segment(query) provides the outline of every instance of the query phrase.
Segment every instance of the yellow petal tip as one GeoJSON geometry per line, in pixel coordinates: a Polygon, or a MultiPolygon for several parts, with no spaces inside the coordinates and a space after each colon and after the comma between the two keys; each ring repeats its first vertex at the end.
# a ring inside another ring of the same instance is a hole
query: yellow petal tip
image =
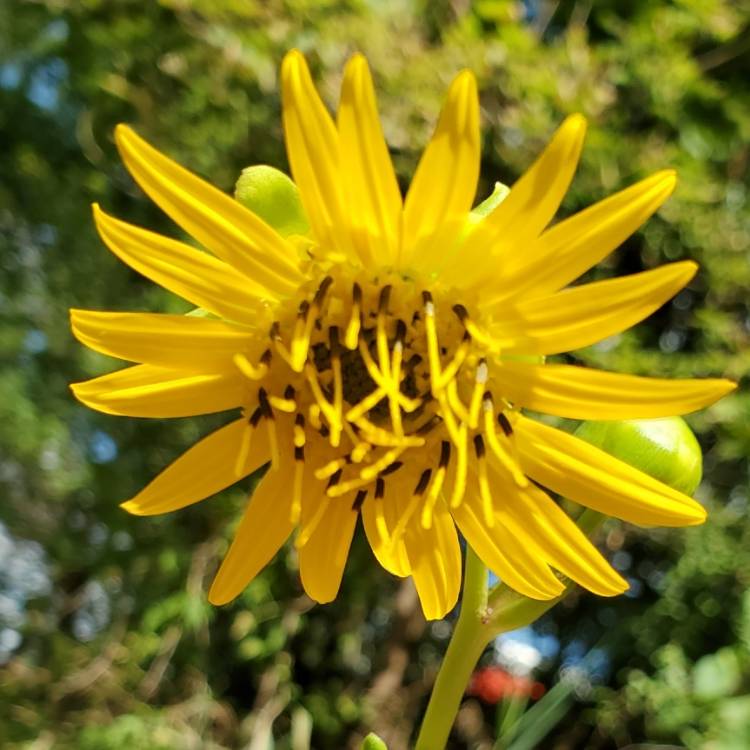
{"type": "Polygon", "coordinates": [[[142,507],[135,499],[131,499],[120,504],[119,507],[131,515],[135,515],[140,516],[147,515],[149,514],[145,513],[142,507]]]}
{"type": "Polygon", "coordinates": [[[217,584],[217,579],[215,579],[208,593],[208,599],[209,603],[215,606],[221,606],[230,603],[237,595],[227,591],[221,584],[217,584]]]}

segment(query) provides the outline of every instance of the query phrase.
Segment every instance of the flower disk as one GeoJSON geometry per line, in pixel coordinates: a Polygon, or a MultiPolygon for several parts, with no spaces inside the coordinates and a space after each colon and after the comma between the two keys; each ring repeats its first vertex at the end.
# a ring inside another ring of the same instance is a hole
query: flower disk
{"type": "Polygon", "coordinates": [[[126,126],[117,127],[117,145],[131,174],[156,203],[209,253],[111,218],[95,206],[95,222],[106,245],[129,266],[209,313],[202,316],[72,311],[73,331],[86,346],[136,365],[72,387],[80,401],[109,414],[166,418],[240,409],[242,415],[191,448],[123,507],[140,516],[168,512],[204,499],[270,462],[268,470],[250,501],[208,596],[217,605],[234,599],[295,531],[302,582],[310,597],[324,603],[336,597],[358,515],[380,565],[397,576],[413,576],[427,618],[441,618],[456,602],[462,573],[457,528],[481,558],[504,582],[528,597],[551,600],[564,590],[559,573],[604,596],[620,593],[628,586],[540,485],[589,507],[634,523],[675,526],[701,523],[705,514],[700,504],[571,435],[524,416],[523,409],[576,419],[631,419],[679,415],[703,407],[733,389],[728,380],[655,380],[546,362],[543,357],[583,347],[624,330],[652,313],[690,280],[697,266],[684,261],[622,278],[569,287],[570,283],[608,254],[658,208],[675,187],[674,173],[662,171],[547,229],[570,182],[581,150],[586,122],[576,114],[565,121],[533,166],[483,219],[471,214],[480,163],[479,110],[475,80],[466,70],[453,81],[432,139],[424,152],[406,197],[402,199],[379,123],[371,77],[365,59],[356,55],[347,65],[335,124],[316,92],[303,57],[293,50],[282,65],[283,117],[290,165],[310,228],[309,234],[283,236],[242,205],[156,151],[126,126]]]}

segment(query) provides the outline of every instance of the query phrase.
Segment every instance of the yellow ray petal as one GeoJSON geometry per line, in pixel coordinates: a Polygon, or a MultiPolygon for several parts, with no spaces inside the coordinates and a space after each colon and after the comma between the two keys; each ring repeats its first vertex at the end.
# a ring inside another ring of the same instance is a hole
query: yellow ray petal
{"type": "Polygon", "coordinates": [[[115,133],[117,146],[130,173],[149,196],[178,224],[205,247],[249,278],[266,289],[268,297],[280,297],[292,295],[302,280],[295,248],[258,217],[235,200],[179,165],[152,147],[126,126],[118,125],[115,133]]]}
{"type": "Polygon", "coordinates": [[[341,187],[339,137],[329,113],[314,87],[305,59],[299,51],[293,49],[285,56],[281,70],[283,120],[287,152],[292,173],[300,192],[300,197],[314,234],[322,247],[352,257],[353,251],[349,229],[350,224],[341,187]]]}
{"type": "Polygon", "coordinates": [[[554,226],[542,235],[523,253],[508,254],[498,271],[486,275],[487,286],[498,299],[519,299],[531,293],[540,296],[557,291],[571,282],[604,258],[642,225],[670,196],[676,184],[676,176],[673,170],[663,170],[601,201],[554,226]]]}
{"type": "Polygon", "coordinates": [[[438,234],[442,247],[449,243],[449,239],[443,236],[447,231],[454,239],[462,227],[462,220],[470,209],[475,196],[480,162],[479,108],[476,81],[471,71],[461,71],[451,84],[435,131],[420,161],[406,197],[404,208],[401,266],[415,264],[422,268],[433,268],[443,261],[430,251],[429,242],[438,234]]]}
{"type": "Polygon", "coordinates": [[[494,466],[493,481],[504,500],[499,507],[498,522],[506,524],[513,534],[522,541],[524,547],[534,550],[547,562],[563,574],[595,593],[604,596],[614,596],[628,589],[628,584],[609,564],[570,518],[540,489],[532,485],[522,489],[511,483],[494,466]]]}
{"type": "Polygon", "coordinates": [[[357,518],[357,512],[352,510],[351,502],[344,498],[330,499],[321,494],[304,498],[301,528],[305,527],[306,522],[315,511],[319,503],[326,503],[327,506],[320,521],[312,535],[299,552],[299,561],[301,580],[306,593],[317,603],[326,603],[335,599],[339,589],[357,518]]]}
{"type": "Polygon", "coordinates": [[[540,365],[504,360],[493,374],[493,385],[509,400],[517,406],[549,414],[576,419],[647,419],[685,414],[706,407],[737,387],[731,381],[720,379],[666,379],[642,377],[600,371],[588,368],[557,364],[540,365]]]}
{"type": "Polygon", "coordinates": [[[508,195],[467,237],[454,262],[445,269],[448,274],[459,273],[462,286],[490,283],[495,270],[488,274],[488,251],[492,266],[497,266],[502,276],[504,265],[518,255],[525,256],[527,245],[539,235],[556,213],[569,186],[578,163],[586,130],[586,120],[580,115],[571,115],[564,121],[540,156],[512,187],[508,195]]]}
{"type": "Polygon", "coordinates": [[[263,290],[240,274],[227,264],[187,245],[115,219],[104,213],[95,203],[93,210],[96,226],[104,242],[113,253],[132,268],[158,284],[198,306],[221,317],[249,324],[256,322],[263,308],[257,297],[263,290]]]}
{"type": "Polygon", "coordinates": [[[341,147],[341,175],[351,220],[354,226],[355,241],[362,246],[359,253],[387,266],[396,260],[399,247],[402,198],[380,125],[371,75],[365,58],[358,54],[351,58],[345,69],[337,120],[341,147]]]}
{"type": "Polygon", "coordinates": [[[533,552],[522,546],[516,538],[500,522],[490,529],[484,523],[481,501],[469,492],[459,507],[451,509],[453,517],[468,543],[484,563],[509,586],[524,595],[536,600],[548,600],[560,595],[564,589],[563,585],[554,575],[544,561],[534,557],[533,552]]]}
{"type": "Polygon", "coordinates": [[[290,517],[292,494],[288,475],[286,471],[270,469],[251,496],[230,548],[222,563],[209,592],[209,601],[216,606],[227,603],[236,597],[274,556],[292,532],[293,526],[290,517]]]}
{"type": "Polygon", "coordinates": [[[425,618],[431,620],[443,618],[456,604],[461,584],[461,553],[454,522],[443,502],[439,502],[435,507],[431,529],[423,529],[417,513],[406,531],[405,542],[410,566],[425,618]]]}
{"type": "Polygon", "coordinates": [[[237,459],[245,430],[250,429],[246,417],[222,427],[201,440],[185,452],[134,497],[120,505],[125,511],[137,515],[154,515],[170,512],[200,501],[222,490],[247,476],[268,461],[270,454],[266,429],[253,429],[251,449],[247,454],[244,464],[238,472],[237,459]]]}
{"type": "MultiPolygon", "coordinates": [[[[412,573],[404,541],[403,535],[393,543],[381,536],[378,524],[378,516],[382,517],[388,534],[392,535],[396,529],[399,519],[406,508],[416,477],[411,475],[411,487],[407,480],[401,488],[395,478],[387,477],[385,495],[382,499],[374,497],[374,491],[371,487],[361,509],[363,524],[370,547],[381,566],[394,575],[401,577],[405,577],[412,573]]],[[[405,471],[406,467],[398,473],[405,471]]]]}
{"type": "Polygon", "coordinates": [[[73,393],[81,402],[94,409],[108,414],[124,416],[162,418],[190,416],[218,412],[238,407],[243,403],[247,380],[239,373],[193,373],[149,365],[136,365],[90,380],[70,385],[73,393]]]}
{"type": "Polygon", "coordinates": [[[527,475],[555,492],[583,505],[598,511],[636,524],[647,525],[680,526],[701,524],[705,519],[706,513],[703,507],[693,499],[671,488],[574,436],[524,417],[520,416],[514,424],[516,442],[524,471],[527,475]]]}
{"type": "Polygon", "coordinates": [[[506,353],[540,354],[549,355],[569,351],[586,346],[627,329],[650,315],[688,283],[698,269],[693,261],[681,261],[644,272],[569,288],[555,294],[523,303],[514,308],[496,309],[491,313],[498,322],[491,332],[498,340],[498,346],[506,353]]]}
{"type": "Polygon", "coordinates": [[[264,343],[256,339],[251,330],[218,320],[188,316],[147,313],[100,312],[74,309],[70,311],[72,330],[78,340],[94,350],[117,358],[172,368],[193,370],[197,365],[207,371],[234,370],[233,355],[243,352],[252,361],[262,354],[264,343]]]}

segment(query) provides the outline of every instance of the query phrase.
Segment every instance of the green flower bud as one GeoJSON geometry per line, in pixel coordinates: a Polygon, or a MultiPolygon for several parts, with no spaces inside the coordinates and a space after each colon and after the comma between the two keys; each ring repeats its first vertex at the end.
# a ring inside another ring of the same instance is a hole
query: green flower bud
{"type": "Polygon", "coordinates": [[[387,750],[387,744],[374,733],[369,733],[362,742],[361,746],[361,750],[387,750]]]}
{"type": "Polygon", "coordinates": [[[286,174],[272,167],[265,165],[255,165],[244,169],[235,186],[235,199],[266,222],[283,236],[296,234],[301,235],[308,233],[309,227],[300,199],[298,188],[286,174]]]}
{"type": "Polygon", "coordinates": [[[700,482],[702,474],[702,456],[700,447],[694,435],[684,420],[680,416],[648,420],[600,421],[583,422],[575,431],[575,435],[656,479],[685,494],[692,495],[700,482]]]}

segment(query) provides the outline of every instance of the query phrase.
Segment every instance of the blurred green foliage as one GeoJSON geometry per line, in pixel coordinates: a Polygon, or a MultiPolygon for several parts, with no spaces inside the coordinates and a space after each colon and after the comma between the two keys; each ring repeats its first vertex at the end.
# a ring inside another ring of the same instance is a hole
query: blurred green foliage
{"type": "MultiPolygon", "coordinates": [[[[326,99],[334,105],[344,61],[355,49],[365,52],[374,71],[386,135],[405,186],[433,125],[445,87],[457,70],[470,66],[480,78],[484,136],[482,197],[520,175],[567,112],[582,111],[591,123],[583,160],[561,214],[567,214],[657,169],[674,166],[680,174],[680,188],[655,219],[595,271],[593,277],[632,272],[681,258],[695,258],[703,269],[687,289],[639,328],[579,354],[572,360],[629,372],[665,376],[724,375],[746,382],[750,363],[750,212],[747,205],[750,136],[750,6],[746,0],[559,0],[162,0],[148,4],[127,0],[0,0],[0,518],[0,746],[12,749],[355,748],[372,728],[394,749],[407,747],[450,630],[442,623],[425,626],[412,589],[379,570],[361,538],[356,539],[340,598],[327,607],[313,607],[298,583],[293,550],[283,552],[231,607],[211,609],[204,593],[247,495],[247,485],[169,517],[129,518],[117,506],[216,422],[217,417],[169,422],[112,418],[75,405],[66,385],[111,369],[116,364],[73,343],[68,330],[67,308],[183,311],[179,302],[118,263],[95,237],[88,205],[94,201],[127,220],[169,233],[177,232],[135,187],[115,156],[113,125],[128,121],[157,146],[228,191],[247,164],[285,165],[276,76],[281,56],[294,45],[306,52],[326,99]]],[[[704,528],[642,531],[609,520],[601,541],[633,586],[632,595],[609,601],[576,592],[538,623],[537,632],[557,638],[562,650],[542,663],[538,676],[550,684],[568,679],[574,699],[541,747],[601,749],[662,746],[732,750],[750,747],[750,522],[748,518],[749,395],[742,390],[690,421],[707,453],[699,496],[712,512],[704,528]],[[587,672],[570,654],[595,648],[606,656],[606,668],[587,672]]],[[[454,732],[455,747],[492,747],[493,709],[467,699],[454,732]]]]}

